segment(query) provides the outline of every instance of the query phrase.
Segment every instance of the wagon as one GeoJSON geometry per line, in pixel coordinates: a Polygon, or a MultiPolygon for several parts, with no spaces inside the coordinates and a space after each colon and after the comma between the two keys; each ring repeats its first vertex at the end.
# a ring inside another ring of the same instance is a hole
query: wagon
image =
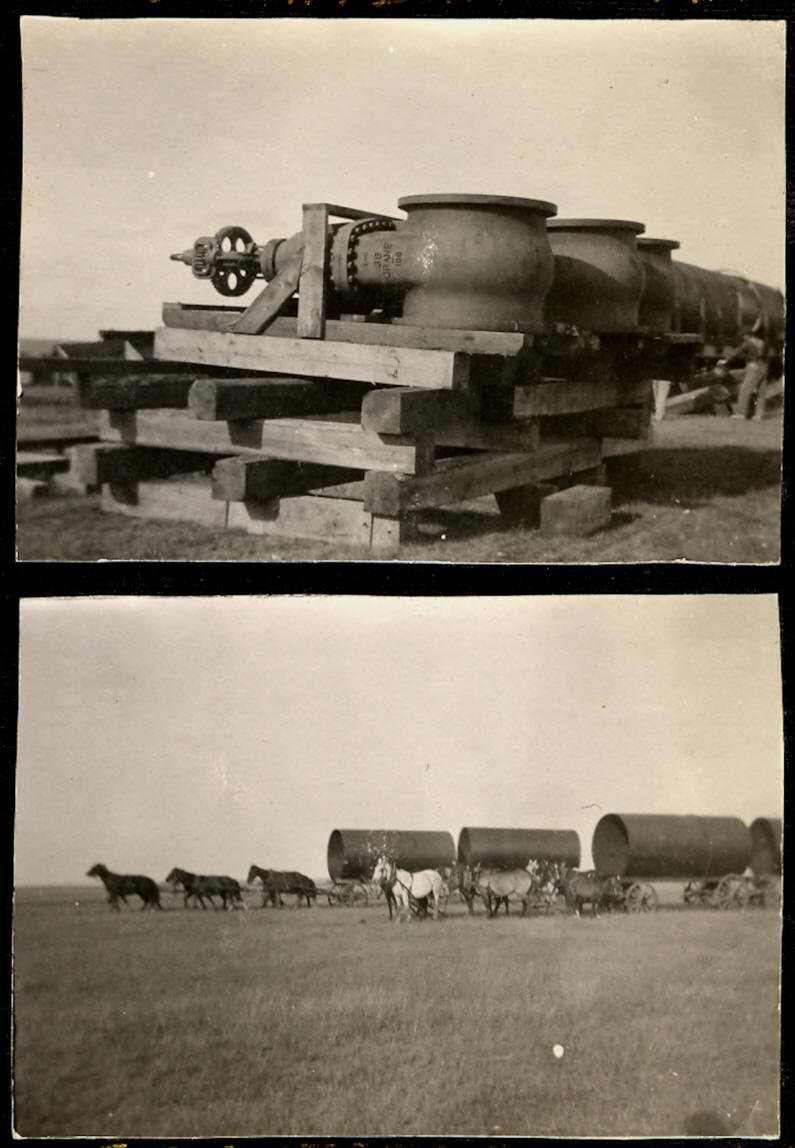
{"type": "Polygon", "coordinates": [[[594,830],[592,851],[597,873],[603,876],[618,875],[624,892],[624,907],[631,912],[647,912],[658,908],[658,894],[648,878],[664,880],[680,878],[689,880],[684,892],[685,902],[724,908],[739,908],[758,896],[755,880],[736,875],[745,871],[751,857],[751,840],[748,829],[740,818],[672,815],[608,814],[601,818],[594,830]]]}
{"type": "Polygon", "coordinates": [[[774,907],[780,905],[780,883],[777,877],[770,875],[762,875],[729,873],[718,879],[690,881],[683,891],[683,900],[689,904],[698,904],[723,910],[736,910],[747,906],[774,907]]]}

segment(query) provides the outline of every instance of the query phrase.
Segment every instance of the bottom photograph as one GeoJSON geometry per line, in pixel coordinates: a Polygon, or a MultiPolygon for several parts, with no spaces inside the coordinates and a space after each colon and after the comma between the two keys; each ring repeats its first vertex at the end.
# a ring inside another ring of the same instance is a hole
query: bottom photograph
{"type": "Polygon", "coordinates": [[[361,596],[24,599],[20,606],[19,721],[14,849],[13,1126],[18,1137],[192,1138],[199,1137],[777,1137],[780,1133],[781,876],[784,756],[778,601],[774,595],[365,597],[361,596]]]}

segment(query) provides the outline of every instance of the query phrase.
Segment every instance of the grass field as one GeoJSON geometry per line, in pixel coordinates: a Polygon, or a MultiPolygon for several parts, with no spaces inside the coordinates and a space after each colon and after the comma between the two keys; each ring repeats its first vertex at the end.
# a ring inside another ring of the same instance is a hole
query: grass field
{"type": "Polygon", "coordinates": [[[291,909],[226,913],[183,910],[176,898],[164,898],[165,912],[110,911],[97,888],[20,889],[15,908],[15,1128],[24,1136],[170,1137],[268,1135],[559,1135],[582,1136],[776,1135],[777,1114],[779,918],[769,909],[727,913],[698,909],[577,920],[566,915],[489,920],[452,905],[445,920],[390,924],[382,903],[358,909],[291,909]]]}
{"type": "MultiPolygon", "coordinates": [[[[650,562],[684,560],[703,562],[777,563],[780,553],[781,413],[762,422],[743,422],[717,416],[686,416],[662,422],[655,427],[655,445],[633,466],[630,460],[618,460],[610,476],[614,510],[610,526],[587,538],[547,539],[534,530],[506,529],[492,496],[422,516],[428,536],[419,543],[401,547],[398,561],[489,563],[650,562]]],[[[191,523],[142,521],[100,511],[98,496],[77,499],[49,498],[19,507],[18,553],[21,560],[87,560],[318,561],[369,560],[368,551],[329,543],[261,538],[212,530],[191,523]]],[[[22,403],[19,431],[33,435],[61,424],[65,430],[76,430],[74,420],[92,416],[61,403],[22,403]]]]}

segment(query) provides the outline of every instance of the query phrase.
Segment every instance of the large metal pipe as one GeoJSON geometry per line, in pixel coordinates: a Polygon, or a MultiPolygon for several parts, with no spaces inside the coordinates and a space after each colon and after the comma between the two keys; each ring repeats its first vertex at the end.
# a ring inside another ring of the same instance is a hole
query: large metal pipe
{"type": "Polygon", "coordinates": [[[460,832],[458,844],[458,861],[471,867],[480,864],[508,868],[524,868],[531,859],[562,862],[573,868],[579,867],[581,855],[579,837],[574,830],[534,829],[516,829],[465,827],[460,832]]]}
{"type": "Polygon", "coordinates": [[[333,880],[350,879],[369,879],[379,855],[386,852],[399,866],[412,872],[453,864],[455,860],[455,847],[452,834],[441,831],[427,831],[334,829],[330,836],[327,849],[327,862],[329,874],[333,880]]]}
{"type": "Polygon", "coordinates": [[[546,300],[545,315],[548,322],[560,322],[599,334],[630,333],[638,330],[640,302],[645,280],[643,263],[636,249],[635,237],[644,231],[643,223],[624,220],[589,219],[553,219],[546,224],[554,258],[554,279],[546,300]]]}
{"type": "Polygon", "coordinates": [[[730,873],[742,873],[749,863],[751,848],[749,832],[743,821],[735,817],[720,817],[676,815],[609,814],[602,817],[595,827],[592,844],[592,858],[598,874],[637,878],[698,878],[717,877],[730,873]]]}
{"type": "Polygon", "coordinates": [[[704,354],[719,355],[727,348],[739,342],[743,331],[753,329],[775,345],[783,340],[784,318],[783,295],[774,289],[731,274],[708,270],[673,260],[676,305],[673,326],[676,331],[700,334],[704,354]]]}
{"type": "Polygon", "coordinates": [[[766,876],[781,875],[782,818],[757,818],[750,824],[751,848],[750,868],[756,877],[766,876]]]}

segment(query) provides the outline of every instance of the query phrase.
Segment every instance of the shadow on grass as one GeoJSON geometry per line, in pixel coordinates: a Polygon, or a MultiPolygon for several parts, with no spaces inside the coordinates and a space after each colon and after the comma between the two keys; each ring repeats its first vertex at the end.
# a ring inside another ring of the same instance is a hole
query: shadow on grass
{"type": "Polygon", "coordinates": [[[756,450],[740,446],[725,445],[716,447],[661,449],[653,450],[635,461],[619,459],[611,465],[608,480],[612,486],[614,507],[629,502],[643,502],[655,505],[675,503],[682,507],[697,509],[714,497],[737,497],[758,490],[765,490],[780,484],[781,450],[756,450]]]}

